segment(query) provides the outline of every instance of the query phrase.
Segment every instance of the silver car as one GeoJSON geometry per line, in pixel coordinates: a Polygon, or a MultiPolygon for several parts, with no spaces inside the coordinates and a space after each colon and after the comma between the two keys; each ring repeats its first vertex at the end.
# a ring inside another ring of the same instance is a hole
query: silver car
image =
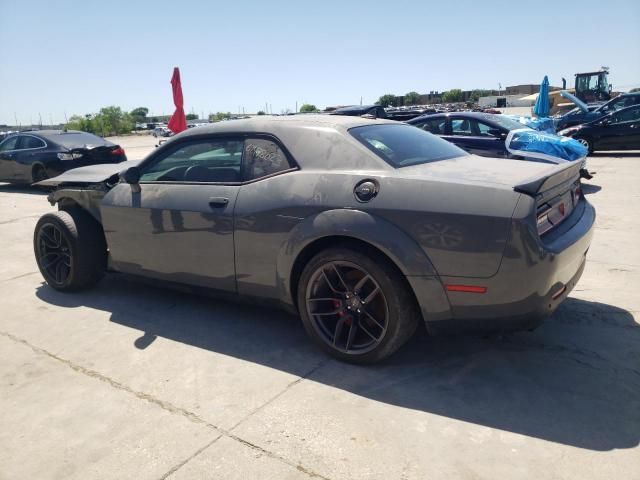
{"type": "Polygon", "coordinates": [[[397,122],[338,116],[306,115],[247,119],[191,129],[172,138],[140,162],[79,168],[40,183],[57,188],[48,198],[60,211],[42,216],[34,231],[34,251],[41,272],[50,287],[66,292],[93,286],[109,270],[190,286],[202,290],[268,301],[298,313],[310,337],[324,350],[342,360],[364,363],[378,361],[393,353],[410,338],[421,321],[432,334],[456,330],[531,329],[561,303],[580,278],[592,235],[596,212],[581,193],[578,164],[554,165],[481,157],[470,154],[428,132],[397,122]]]}

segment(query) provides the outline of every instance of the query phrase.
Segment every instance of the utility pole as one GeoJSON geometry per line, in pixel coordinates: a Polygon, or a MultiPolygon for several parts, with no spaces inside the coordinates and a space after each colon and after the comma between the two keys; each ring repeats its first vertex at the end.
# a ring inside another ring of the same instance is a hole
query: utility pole
{"type": "Polygon", "coordinates": [[[298,101],[296,101],[295,113],[298,113],[298,101]]]}
{"type": "Polygon", "coordinates": [[[14,110],[14,117],[15,125],[13,125],[17,127],[18,125],[18,121],[16,112],[14,110]]]}

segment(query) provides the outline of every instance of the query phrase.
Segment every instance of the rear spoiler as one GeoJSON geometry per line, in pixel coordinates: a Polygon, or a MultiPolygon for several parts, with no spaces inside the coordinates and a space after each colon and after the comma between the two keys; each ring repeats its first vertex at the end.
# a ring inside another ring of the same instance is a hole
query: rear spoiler
{"type": "Polygon", "coordinates": [[[580,177],[581,162],[567,162],[566,164],[554,166],[545,174],[515,186],[514,189],[517,192],[535,196],[540,193],[547,191],[559,185],[572,180],[574,181],[580,177]]]}

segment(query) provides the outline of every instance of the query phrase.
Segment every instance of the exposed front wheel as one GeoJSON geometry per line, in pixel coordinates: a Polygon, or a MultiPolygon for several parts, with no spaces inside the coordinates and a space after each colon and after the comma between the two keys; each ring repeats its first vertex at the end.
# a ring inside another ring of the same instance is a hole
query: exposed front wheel
{"type": "Polygon", "coordinates": [[[42,216],[36,225],[34,233],[34,252],[38,266],[45,280],[52,288],[62,291],[72,291],[90,287],[97,283],[103,275],[106,268],[107,252],[106,244],[101,227],[97,221],[81,208],[68,211],[60,211],[42,216]]]}
{"type": "Polygon", "coordinates": [[[346,248],[336,248],[320,252],[308,264],[301,275],[298,291],[298,306],[306,331],[319,346],[336,358],[357,363],[371,363],[382,360],[392,354],[410,338],[418,325],[419,311],[405,279],[386,259],[374,254],[365,254],[346,248]]]}
{"type": "Polygon", "coordinates": [[[581,137],[575,137],[575,141],[576,140],[580,143],[587,148],[589,153],[593,153],[593,144],[591,140],[587,138],[581,137]]]}

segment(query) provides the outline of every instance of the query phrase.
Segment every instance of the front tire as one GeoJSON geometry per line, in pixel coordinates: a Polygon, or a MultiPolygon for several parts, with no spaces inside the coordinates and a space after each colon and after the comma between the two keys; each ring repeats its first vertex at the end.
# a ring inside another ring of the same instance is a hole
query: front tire
{"type": "Polygon", "coordinates": [[[36,225],[33,239],[35,256],[39,269],[45,280],[52,288],[61,291],[74,291],[88,288],[96,284],[102,277],[106,269],[107,255],[107,247],[101,226],[91,215],[81,209],[77,208],[67,211],[60,211],[42,216],[36,225]]]}
{"type": "Polygon", "coordinates": [[[593,143],[591,139],[584,137],[574,137],[574,139],[581,143],[584,146],[588,149],[588,153],[590,154],[594,152],[593,143]]]}
{"type": "Polygon", "coordinates": [[[374,252],[361,252],[348,248],[331,248],[315,255],[305,267],[300,278],[297,295],[298,307],[305,329],[314,342],[335,358],[354,363],[375,363],[391,355],[411,337],[417,327],[420,316],[417,304],[404,277],[387,259],[374,252]]]}

